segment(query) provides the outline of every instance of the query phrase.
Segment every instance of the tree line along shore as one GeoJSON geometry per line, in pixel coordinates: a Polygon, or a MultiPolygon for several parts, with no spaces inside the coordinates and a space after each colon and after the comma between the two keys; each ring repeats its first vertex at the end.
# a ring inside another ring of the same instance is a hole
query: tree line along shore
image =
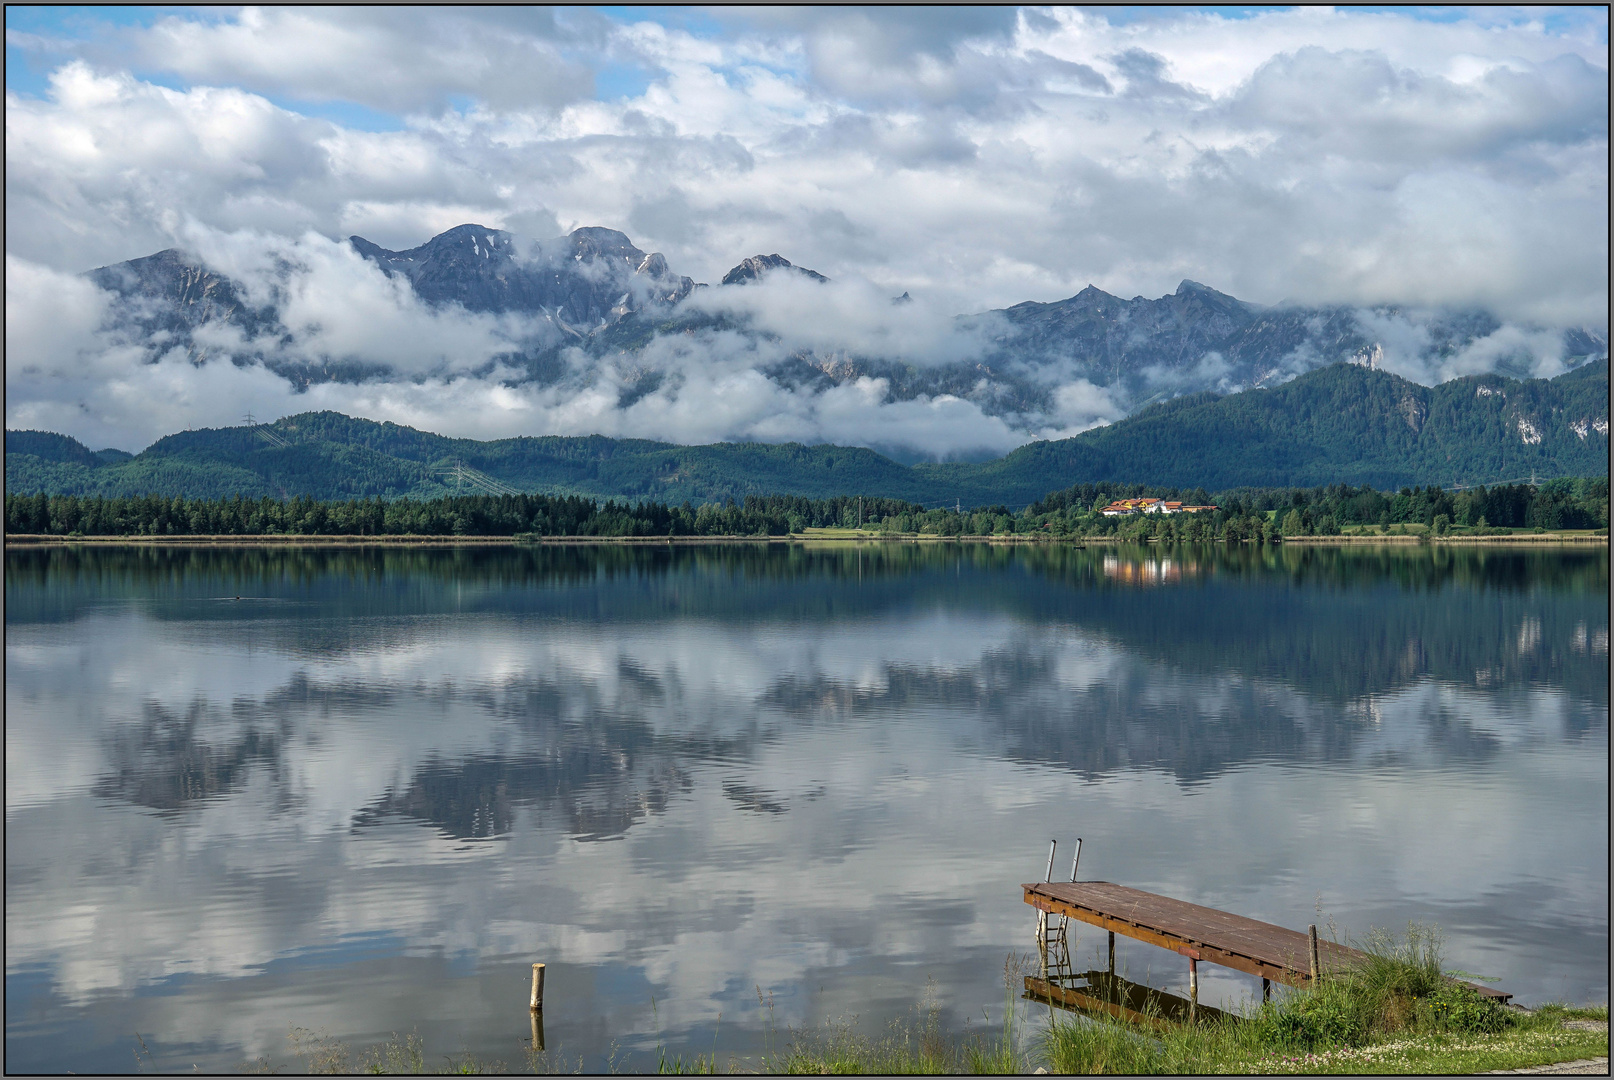
{"type": "Polygon", "coordinates": [[[1002,504],[965,510],[866,496],[819,498],[777,495],[695,506],[531,494],[455,496],[433,499],[200,498],[145,496],[8,495],[4,506],[7,537],[190,537],[264,539],[275,537],[584,539],[783,537],[823,530],[857,530],[850,535],[1088,539],[1125,541],[1268,542],[1305,538],[1485,538],[1575,531],[1607,534],[1609,523],[1609,478],[1592,476],[1448,491],[1432,486],[1382,492],[1371,487],[1247,488],[1216,493],[1141,485],[1081,484],[1052,493],[1016,511],[1002,504]],[[1124,499],[1162,499],[1206,508],[1195,512],[1104,515],[1104,508],[1124,499]]]}

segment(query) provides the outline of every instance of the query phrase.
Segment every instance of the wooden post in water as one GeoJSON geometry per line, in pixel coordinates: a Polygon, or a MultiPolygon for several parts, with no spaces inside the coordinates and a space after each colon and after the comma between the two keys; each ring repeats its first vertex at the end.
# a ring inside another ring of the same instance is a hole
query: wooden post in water
{"type": "Polygon", "coordinates": [[[536,1013],[541,1012],[543,1005],[543,994],[545,975],[545,963],[533,963],[532,968],[532,978],[530,1008],[536,1013]]]}
{"type": "Polygon", "coordinates": [[[1109,931],[1108,936],[1108,971],[1109,975],[1114,976],[1116,972],[1116,940],[1114,931],[1109,931]]]}
{"type": "Polygon", "coordinates": [[[1189,1019],[1192,1024],[1197,1018],[1198,989],[1197,976],[1197,958],[1189,956],[1189,1019]]]}
{"type": "Polygon", "coordinates": [[[543,1013],[541,1008],[530,1009],[532,1047],[535,1052],[543,1052],[545,1048],[545,1040],[543,1018],[543,1013]]]}
{"type": "Polygon", "coordinates": [[[1316,987],[1320,973],[1319,950],[1317,928],[1315,924],[1311,924],[1308,929],[1308,942],[1311,986],[1316,987]]]}
{"type": "Polygon", "coordinates": [[[1270,1001],[1271,991],[1271,982],[1269,977],[1262,977],[1263,1002],[1270,1001]]]}

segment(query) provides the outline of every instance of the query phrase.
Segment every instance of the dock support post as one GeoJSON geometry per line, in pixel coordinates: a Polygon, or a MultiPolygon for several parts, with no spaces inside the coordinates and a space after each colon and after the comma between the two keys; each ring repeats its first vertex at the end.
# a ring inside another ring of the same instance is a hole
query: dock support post
{"type": "Polygon", "coordinates": [[[1189,1019],[1192,1024],[1197,1018],[1198,989],[1197,972],[1197,959],[1189,957],[1189,1019]]]}
{"type": "Polygon", "coordinates": [[[1269,977],[1262,977],[1263,1002],[1270,1001],[1271,993],[1271,982],[1269,977]]]}
{"type": "Polygon", "coordinates": [[[530,1007],[535,1015],[543,1009],[543,994],[545,975],[545,963],[533,963],[532,968],[532,977],[530,1007]]]}
{"type": "Polygon", "coordinates": [[[1308,928],[1308,940],[1311,986],[1316,987],[1320,973],[1319,950],[1317,928],[1315,924],[1311,924],[1308,928]]]}
{"type": "Polygon", "coordinates": [[[1108,936],[1108,973],[1113,977],[1116,973],[1116,940],[1114,931],[1109,931],[1108,936]]]}

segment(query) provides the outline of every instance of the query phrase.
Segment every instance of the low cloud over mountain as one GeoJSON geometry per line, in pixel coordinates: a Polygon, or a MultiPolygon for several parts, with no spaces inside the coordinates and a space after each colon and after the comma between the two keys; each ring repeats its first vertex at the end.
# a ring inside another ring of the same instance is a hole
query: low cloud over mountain
{"type": "Polygon", "coordinates": [[[698,284],[617,230],[589,226],[555,239],[535,240],[467,223],[397,252],[356,236],[343,241],[193,231],[190,244],[75,277],[8,258],[9,423],[135,447],[175,428],[320,408],[395,420],[459,435],[602,434],[694,443],[730,440],[825,442],[869,446],[908,460],[997,455],[1033,439],[1067,436],[1178,394],[1276,385],[1319,366],[1347,361],[1390,370],[1427,384],[1485,371],[1549,378],[1608,350],[1601,330],[1507,324],[1484,310],[1260,306],[1189,280],[1164,297],[1121,299],[1092,286],[1067,299],[960,316],[855,278],[835,281],[775,254],[744,258],[717,287],[698,284]]]}

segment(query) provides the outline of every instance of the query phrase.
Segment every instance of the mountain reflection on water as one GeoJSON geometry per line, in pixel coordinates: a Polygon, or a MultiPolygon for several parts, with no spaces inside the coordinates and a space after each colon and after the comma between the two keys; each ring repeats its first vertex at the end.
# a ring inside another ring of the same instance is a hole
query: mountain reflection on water
{"type": "MultiPolygon", "coordinates": [[[[727,1050],[744,1053],[764,1036],[755,987],[776,992],[780,1024],[901,1014],[932,976],[955,1023],[1000,1005],[1003,954],[1031,941],[1018,883],[1037,874],[1048,835],[1087,837],[1084,872],[1294,926],[1317,920],[1317,898],[1350,931],[1418,919],[1442,924],[1452,965],[1497,976],[1523,998],[1607,999],[1608,549],[1139,547],[758,544],[419,548],[50,547],[7,551],[7,1059],[12,1068],[125,1068],[127,1030],[141,1030],[189,1067],[285,1056],[285,1026],[321,1027],[358,1043],[407,1027],[519,1064],[523,966],[550,963],[549,1040],[601,1066],[605,1050],[704,1044],[720,1011],[727,1050]]],[[[1132,959],[1168,989],[1184,973],[1143,949],[1132,959]]],[[[1232,1002],[1249,990],[1231,975],[1207,987],[1232,1002]]]]}

